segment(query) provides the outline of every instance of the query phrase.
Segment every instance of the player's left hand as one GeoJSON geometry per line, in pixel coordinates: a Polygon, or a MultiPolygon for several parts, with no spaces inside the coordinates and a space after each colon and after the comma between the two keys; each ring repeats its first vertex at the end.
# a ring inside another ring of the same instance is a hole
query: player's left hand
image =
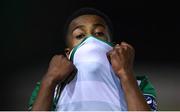
{"type": "Polygon", "coordinates": [[[115,45],[115,46],[112,50],[107,53],[107,55],[111,64],[112,64],[112,67],[115,72],[118,76],[120,78],[122,78],[128,74],[132,74],[133,72],[133,64],[135,53],[134,48],[130,45],[125,42],[121,42],[120,44],[115,45]]]}

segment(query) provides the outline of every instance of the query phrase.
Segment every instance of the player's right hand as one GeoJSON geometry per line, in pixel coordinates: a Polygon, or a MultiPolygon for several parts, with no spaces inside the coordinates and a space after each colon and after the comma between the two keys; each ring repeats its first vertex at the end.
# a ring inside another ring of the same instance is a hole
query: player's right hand
{"type": "Polygon", "coordinates": [[[54,55],[49,64],[49,67],[47,72],[44,78],[44,79],[52,81],[55,85],[60,82],[64,81],[73,71],[75,68],[75,67],[72,62],[67,59],[68,58],[62,55],[54,55]]]}

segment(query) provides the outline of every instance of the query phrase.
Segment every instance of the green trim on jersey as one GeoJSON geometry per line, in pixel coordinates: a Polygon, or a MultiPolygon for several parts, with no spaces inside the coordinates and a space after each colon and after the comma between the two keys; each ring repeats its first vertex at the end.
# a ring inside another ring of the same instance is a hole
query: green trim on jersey
{"type": "Polygon", "coordinates": [[[89,35],[91,36],[88,36],[85,38],[77,45],[73,48],[71,53],[70,54],[70,60],[73,61],[73,59],[74,55],[78,48],[82,46],[85,40],[86,40],[91,37],[92,38],[94,38],[101,41],[102,42],[103,42],[112,47],[114,46],[112,43],[107,41],[100,38],[96,38],[96,37],[89,35]]]}
{"type": "MultiPolygon", "coordinates": [[[[156,100],[156,92],[153,86],[150,81],[149,81],[147,76],[138,76],[136,77],[137,81],[138,81],[140,82],[139,87],[141,91],[144,95],[148,95],[153,96],[156,100]]],[[[32,106],[37,96],[40,89],[40,82],[38,82],[35,87],[35,89],[34,89],[30,98],[28,106],[28,110],[31,110],[32,108],[32,106]]],[[[57,96],[56,94],[53,100],[52,109],[53,110],[55,110],[56,106],[58,102],[59,97],[55,97],[57,96]]]]}

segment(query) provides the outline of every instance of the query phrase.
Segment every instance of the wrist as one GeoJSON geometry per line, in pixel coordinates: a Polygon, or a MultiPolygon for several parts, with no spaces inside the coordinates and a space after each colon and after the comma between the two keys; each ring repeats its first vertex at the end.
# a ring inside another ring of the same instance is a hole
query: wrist
{"type": "Polygon", "coordinates": [[[45,75],[42,80],[42,85],[47,87],[54,88],[55,88],[56,84],[57,86],[57,81],[51,76],[45,75]]]}
{"type": "Polygon", "coordinates": [[[123,89],[127,91],[128,90],[129,91],[136,89],[138,89],[138,86],[136,78],[134,76],[133,72],[127,72],[124,74],[122,74],[122,77],[120,77],[121,82],[123,89]],[[131,90],[130,89],[131,87],[131,90]]]}
{"type": "Polygon", "coordinates": [[[118,77],[122,80],[128,80],[133,77],[134,77],[134,73],[133,70],[126,70],[122,69],[124,70],[119,70],[117,73],[118,77]]]}

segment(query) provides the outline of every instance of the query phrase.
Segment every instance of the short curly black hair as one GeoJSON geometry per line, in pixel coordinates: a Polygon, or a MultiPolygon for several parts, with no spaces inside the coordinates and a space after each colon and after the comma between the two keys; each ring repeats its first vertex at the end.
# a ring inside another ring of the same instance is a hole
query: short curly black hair
{"type": "Polygon", "coordinates": [[[76,18],[83,15],[96,15],[101,17],[105,22],[109,29],[110,37],[111,40],[113,36],[113,26],[111,21],[108,16],[99,10],[95,9],[96,8],[84,7],[86,8],[82,8],[74,12],[67,20],[64,27],[64,36],[66,39],[68,31],[70,23],[76,18]]]}

